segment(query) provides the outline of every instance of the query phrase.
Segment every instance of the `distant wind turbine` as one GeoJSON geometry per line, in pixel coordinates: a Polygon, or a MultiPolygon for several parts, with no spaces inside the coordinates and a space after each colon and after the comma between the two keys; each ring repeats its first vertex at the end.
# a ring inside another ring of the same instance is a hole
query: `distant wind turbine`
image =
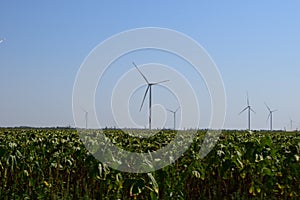
{"type": "Polygon", "coordinates": [[[155,85],[165,82],[169,81],[170,80],[166,80],[158,82],[150,83],[144,75],[139,69],[135,63],[133,61],[133,64],[140,74],[144,79],[145,80],[147,84],[147,88],[144,95],[140,109],[141,112],[141,110],[143,105],[147,94],[149,90],[149,128],[151,131],[151,114],[152,98],[152,90],[151,90],[153,85],[155,85]]]}
{"type": "Polygon", "coordinates": [[[168,109],[167,110],[172,113],[173,113],[174,127],[174,131],[176,128],[176,113],[180,108],[179,106],[175,111],[168,109]]]}
{"type": "Polygon", "coordinates": [[[293,121],[290,117],[290,127],[292,131],[293,129],[293,123],[296,121],[293,121]]]}
{"type": "Polygon", "coordinates": [[[251,111],[255,113],[255,112],[250,105],[249,101],[248,92],[247,95],[247,105],[239,114],[239,115],[245,111],[248,110],[248,129],[249,131],[251,127],[250,126],[251,115],[251,111]]]}
{"type": "Polygon", "coordinates": [[[267,120],[271,119],[270,120],[270,129],[272,132],[273,129],[272,124],[273,116],[273,112],[279,111],[277,110],[271,110],[269,106],[265,103],[265,105],[267,108],[269,112],[269,114],[267,120]]]}
{"type": "Polygon", "coordinates": [[[85,114],[85,129],[89,128],[88,127],[88,111],[84,110],[86,109],[81,108],[85,114]]]}
{"type": "Polygon", "coordinates": [[[0,38],[0,44],[5,40],[1,38],[0,38]]]}

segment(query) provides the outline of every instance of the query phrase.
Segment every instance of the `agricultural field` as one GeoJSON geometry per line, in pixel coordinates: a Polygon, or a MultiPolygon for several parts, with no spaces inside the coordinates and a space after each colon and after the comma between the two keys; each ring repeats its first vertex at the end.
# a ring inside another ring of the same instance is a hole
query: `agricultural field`
{"type": "MultiPolygon", "coordinates": [[[[80,139],[76,129],[39,129],[1,128],[0,133],[0,199],[300,199],[300,136],[298,132],[238,131],[223,131],[221,136],[213,150],[201,160],[199,156],[199,151],[206,132],[205,130],[199,130],[187,152],[171,165],[150,173],[126,173],[111,168],[105,164],[98,161],[88,152],[80,139]]],[[[148,138],[131,137],[120,130],[105,129],[103,133],[117,145],[129,151],[138,152],[154,151],[169,143],[174,137],[176,133],[170,130],[163,130],[148,138]]],[[[95,134],[103,134],[96,130],[89,130],[88,133],[95,134]]]]}

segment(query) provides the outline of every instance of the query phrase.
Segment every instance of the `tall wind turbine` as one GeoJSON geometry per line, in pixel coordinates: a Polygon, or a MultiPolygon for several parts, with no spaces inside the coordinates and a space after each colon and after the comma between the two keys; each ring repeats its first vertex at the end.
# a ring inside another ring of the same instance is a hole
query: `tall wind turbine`
{"type": "Polygon", "coordinates": [[[179,109],[181,107],[178,107],[175,111],[168,109],[167,110],[172,113],[173,113],[174,125],[174,131],[176,128],[176,113],[179,109]]]}
{"type": "Polygon", "coordinates": [[[152,86],[155,85],[165,82],[170,81],[168,80],[161,81],[159,82],[155,82],[153,83],[149,82],[142,72],[141,72],[135,63],[133,61],[133,64],[138,71],[144,79],[145,80],[147,84],[147,88],[144,95],[140,109],[140,112],[142,108],[147,94],[149,90],[149,128],[151,131],[151,114],[152,98],[152,86]]]}
{"type": "Polygon", "coordinates": [[[273,116],[273,112],[279,111],[277,110],[271,110],[269,106],[265,103],[265,105],[267,108],[269,112],[269,114],[267,119],[268,121],[270,117],[270,129],[272,132],[273,129],[272,124],[273,116]]]}
{"type": "Polygon", "coordinates": [[[255,113],[255,112],[250,105],[249,101],[248,92],[247,95],[247,105],[239,114],[239,115],[245,111],[248,110],[248,129],[249,131],[251,127],[250,126],[251,115],[251,111],[255,113]]]}
{"type": "Polygon", "coordinates": [[[293,123],[296,121],[293,121],[290,117],[290,124],[291,132],[293,129],[293,123]]]}
{"type": "Polygon", "coordinates": [[[81,107],[81,108],[85,114],[85,129],[87,129],[88,125],[88,111],[87,111],[81,107]]]}

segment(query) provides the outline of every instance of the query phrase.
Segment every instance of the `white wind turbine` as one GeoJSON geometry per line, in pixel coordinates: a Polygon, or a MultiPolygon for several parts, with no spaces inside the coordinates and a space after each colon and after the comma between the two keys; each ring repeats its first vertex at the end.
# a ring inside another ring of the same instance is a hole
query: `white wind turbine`
{"type": "Polygon", "coordinates": [[[135,63],[133,61],[133,64],[138,71],[144,79],[145,80],[147,84],[147,88],[144,95],[140,109],[140,112],[144,103],[144,101],[149,90],[149,128],[151,131],[151,114],[152,98],[152,87],[153,85],[157,85],[161,83],[169,81],[170,80],[159,81],[161,82],[155,82],[153,83],[149,82],[142,72],[141,72],[135,63]]]}
{"type": "Polygon", "coordinates": [[[88,111],[87,111],[81,107],[82,110],[85,114],[85,129],[89,128],[88,127],[88,111]]]}
{"type": "Polygon", "coordinates": [[[293,124],[295,121],[290,118],[290,126],[291,132],[293,129],[293,124]]]}
{"type": "Polygon", "coordinates": [[[277,110],[271,110],[269,106],[265,103],[265,105],[267,108],[269,112],[269,114],[267,120],[271,119],[270,120],[270,129],[272,132],[273,128],[272,126],[273,126],[272,122],[273,124],[272,120],[273,122],[273,112],[279,111],[277,110]]]}
{"type": "Polygon", "coordinates": [[[247,105],[239,114],[239,115],[245,111],[248,110],[248,130],[250,130],[251,126],[250,127],[251,114],[251,110],[254,114],[255,112],[250,105],[249,101],[248,92],[247,94],[247,105]]]}
{"type": "Polygon", "coordinates": [[[180,108],[179,106],[175,111],[168,109],[167,110],[173,114],[174,126],[174,131],[176,128],[176,113],[180,108]]]}

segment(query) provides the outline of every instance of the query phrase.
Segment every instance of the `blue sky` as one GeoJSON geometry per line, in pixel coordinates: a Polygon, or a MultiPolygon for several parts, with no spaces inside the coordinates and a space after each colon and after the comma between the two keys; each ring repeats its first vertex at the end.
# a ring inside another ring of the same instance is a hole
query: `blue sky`
{"type": "MultiPolygon", "coordinates": [[[[246,106],[246,92],[249,92],[250,102],[256,112],[252,120],[252,127],[256,129],[265,129],[269,127],[266,121],[268,114],[264,105],[266,101],[273,109],[280,109],[274,115],[274,128],[281,129],[288,126],[290,117],[295,121],[294,127],[300,128],[300,94],[299,90],[300,82],[300,1],[272,1],[243,1],[193,1],[178,3],[171,1],[89,1],[85,2],[63,1],[52,1],[47,3],[39,1],[2,1],[0,11],[0,38],[6,38],[0,45],[0,99],[0,126],[17,126],[21,125],[38,126],[63,126],[73,124],[72,109],[72,91],[77,72],[84,59],[95,46],[109,37],[120,32],[130,29],[144,27],[162,27],[176,30],[190,36],[205,48],[218,67],[223,79],[227,98],[227,110],[225,128],[234,128],[241,129],[246,127],[246,113],[240,115],[236,114],[246,106]]],[[[145,87],[136,93],[137,99],[132,101],[139,106],[145,87]]],[[[113,126],[108,116],[104,121],[109,126],[113,126]]],[[[140,57],[136,60],[141,65],[144,60],[140,57]]],[[[171,120],[168,118],[166,126],[171,127],[171,120]]],[[[208,114],[206,119],[204,111],[203,121],[208,120],[208,114]]],[[[175,103],[169,107],[176,107],[175,103]]]]}

